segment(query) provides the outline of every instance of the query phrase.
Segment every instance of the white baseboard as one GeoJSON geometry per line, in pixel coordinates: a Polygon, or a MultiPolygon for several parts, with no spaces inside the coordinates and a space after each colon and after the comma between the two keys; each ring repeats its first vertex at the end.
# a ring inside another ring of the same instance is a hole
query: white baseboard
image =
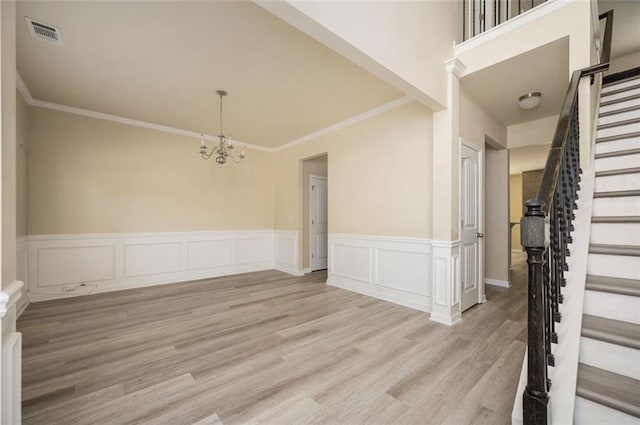
{"type": "Polygon", "coordinates": [[[27,276],[29,299],[33,302],[164,284],[217,277],[276,268],[298,276],[297,257],[297,231],[256,230],[252,231],[222,231],[151,233],[30,236],[28,240],[28,267],[27,276]]]}
{"type": "Polygon", "coordinates": [[[489,285],[501,287],[505,288],[509,288],[511,287],[511,283],[510,281],[485,278],[484,282],[489,285]]]}
{"type": "Polygon", "coordinates": [[[329,259],[327,284],[427,312],[431,312],[431,243],[430,239],[360,235],[329,234],[328,238],[329,252],[329,259]]]}
{"type": "Polygon", "coordinates": [[[511,253],[514,254],[524,254],[524,251],[521,249],[511,249],[511,253]]]}

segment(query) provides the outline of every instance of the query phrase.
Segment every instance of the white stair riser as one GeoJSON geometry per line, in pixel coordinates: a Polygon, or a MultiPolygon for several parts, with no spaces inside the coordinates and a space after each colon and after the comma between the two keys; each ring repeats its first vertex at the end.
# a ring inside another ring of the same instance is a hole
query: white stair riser
{"type": "Polygon", "coordinates": [[[595,178],[595,192],[611,191],[632,190],[640,189],[640,173],[635,173],[631,174],[624,174],[608,176],[603,176],[595,178]]]}
{"type": "Polygon", "coordinates": [[[606,406],[602,405],[580,397],[576,397],[574,412],[574,425],[638,425],[638,418],[610,408],[606,406]]]}
{"type": "Polygon", "coordinates": [[[597,132],[597,138],[601,138],[606,137],[632,133],[640,131],[640,123],[633,123],[631,124],[622,125],[608,128],[600,129],[597,132]]]}
{"type": "Polygon", "coordinates": [[[601,114],[602,113],[619,110],[625,108],[639,105],[640,103],[640,99],[633,99],[628,101],[613,103],[615,104],[605,105],[601,105],[599,110],[601,114]]]}
{"type": "Polygon", "coordinates": [[[591,225],[590,242],[596,244],[629,245],[640,245],[640,224],[636,223],[594,223],[591,225]]]}
{"type": "Polygon", "coordinates": [[[598,125],[601,125],[616,122],[632,119],[640,118],[640,109],[631,111],[618,113],[617,114],[600,117],[598,121],[598,125]]]}
{"type": "Polygon", "coordinates": [[[617,277],[640,280],[640,257],[617,255],[591,254],[590,253],[588,257],[587,269],[587,273],[592,275],[617,277]]]}
{"type": "MultiPolygon", "coordinates": [[[[602,101],[605,102],[605,101],[614,100],[622,98],[629,96],[640,94],[640,88],[636,88],[634,89],[628,89],[622,92],[605,96],[602,97],[602,101]]],[[[605,94],[607,93],[603,93],[601,94],[605,94]]]]}
{"type": "Polygon", "coordinates": [[[583,312],[585,314],[632,323],[640,324],[640,298],[632,296],[597,291],[585,290],[583,312]]]}
{"type": "Polygon", "coordinates": [[[635,216],[640,215],[640,196],[629,196],[631,197],[607,198],[597,198],[593,200],[593,205],[592,216],[635,216]]]}
{"type": "Polygon", "coordinates": [[[612,141],[596,143],[596,153],[601,153],[612,152],[631,149],[635,149],[640,148],[640,140],[639,136],[634,138],[629,138],[616,140],[612,141]]]}
{"type": "Polygon", "coordinates": [[[632,348],[581,336],[579,360],[582,363],[635,379],[640,379],[640,351],[632,348]]]}
{"type": "Polygon", "coordinates": [[[609,85],[602,87],[601,93],[606,93],[624,88],[630,87],[635,85],[640,84],[640,78],[634,78],[629,80],[628,80],[609,85]]]}
{"type": "Polygon", "coordinates": [[[629,168],[640,167],[640,154],[631,154],[629,155],[623,155],[605,158],[599,158],[595,160],[595,171],[615,170],[629,168]]]}

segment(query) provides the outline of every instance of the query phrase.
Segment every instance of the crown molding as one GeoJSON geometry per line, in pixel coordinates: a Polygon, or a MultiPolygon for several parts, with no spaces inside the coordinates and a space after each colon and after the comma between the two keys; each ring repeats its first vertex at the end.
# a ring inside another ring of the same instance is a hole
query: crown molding
{"type": "Polygon", "coordinates": [[[452,58],[446,61],[445,62],[445,67],[448,73],[452,73],[458,77],[460,78],[464,73],[466,69],[466,66],[457,58],[452,58]]]}
{"type": "MultiPolygon", "coordinates": [[[[202,133],[139,120],[90,110],[41,100],[33,98],[30,91],[21,76],[16,71],[16,88],[26,103],[31,106],[84,116],[157,131],[200,139],[202,133]]],[[[234,139],[234,144],[245,146],[249,149],[273,153],[282,151],[291,147],[311,141],[319,137],[336,131],[406,104],[414,100],[409,96],[405,96],[354,116],[347,119],[274,148],[251,144],[234,139]]],[[[217,140],[217,136],[211,135],[204,135],[205,140],[217,140]]]]}

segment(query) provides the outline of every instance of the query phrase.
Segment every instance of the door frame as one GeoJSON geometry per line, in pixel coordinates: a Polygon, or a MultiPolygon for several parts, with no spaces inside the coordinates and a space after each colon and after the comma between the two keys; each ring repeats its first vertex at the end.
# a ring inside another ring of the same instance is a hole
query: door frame
{"type": "MultiPolygon", "coordinates": [[[[478,231],[484,234],[485,224],[485,196],[484,192],[485,188],[485,149],[484,144],[480,145],[474,143],[460,136],[459,141],[458,170],[458,230],[459,240],[462,240],[462,220],[461,222],[462,210],[461,206],[462,190],[461,168],[462,160],[462,147],[463,145],[479,153],[479,162],[478,171],[479,185],[478,194],[479,198],[478,225],[478,231]]],[[[485,261],[485,238],[479,238],[478,251],[478,283],[479,287],[478,294],[478,303],[486,303],[484,275],[485,261]]],[[[462,279],[459,279],[458,293],[462,295],[462,279]]],[[[461,270],[464,265],[460,264],[461,270]]]]}
{"type": "MultiPolygon", "coordinates": [[[[311,272],[323,269],[314,269],[313,264],[312,252],[313,250],[312,225],[312,217],[313,211],[311,207],[312,192],[313,180],[322,180],[326,182],[328,186],[328,177],[314,175],[310,174],[309,177],[309,184],[308,188],[309,198],[309,214],[307,218],[308,222],[309,236],[308,235],[309,253],[309,269],[311,272]]],[[[328,187],[327,188],[327,199],[328,197],[328,187]]]]}

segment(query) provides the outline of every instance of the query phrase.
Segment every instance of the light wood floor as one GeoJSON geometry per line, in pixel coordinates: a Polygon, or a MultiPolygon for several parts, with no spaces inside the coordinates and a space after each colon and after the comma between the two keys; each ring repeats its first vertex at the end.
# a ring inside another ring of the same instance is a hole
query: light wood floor
{"type": "Polygon", "coordinates": [[[526,305],[522,266],[518,266],[511,289],[487,287],[488,302],[464,313],[462,323],[452,328],[429,321],[427,314],[325,285],[326,274],[321,272],[297,278],[275,271],[31,304],[17,322],[24,339],[23,378],[23,424],[172,424],[298,424],[508,424],[525,348],[526,305]]]}

